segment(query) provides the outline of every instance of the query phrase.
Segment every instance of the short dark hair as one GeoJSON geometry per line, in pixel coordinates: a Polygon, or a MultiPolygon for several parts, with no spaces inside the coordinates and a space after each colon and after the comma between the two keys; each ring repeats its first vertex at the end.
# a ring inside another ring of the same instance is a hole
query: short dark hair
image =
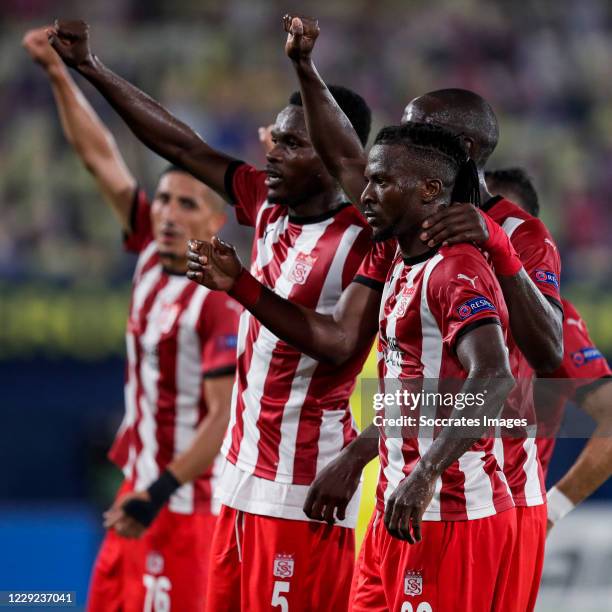
{"type": "MultiPolygon", "coordinates": [[[[342,110],[350,121],[364,148],[368,139],[371,127],[371,110],[363,98],[358,94],[352,90],[342,86],[336,85],[329,85],[328,88],[332,96],[342,110]]],[[[303,106],[302,98],[300,91],[294,91],[289,98],[289,104],[299,106],[303,106]]]]}
{"type": "Polygon", "coordinates": [[[527,212],[538,218],[540,210],[538,194],[533,184],[531,177],[525,169],[518,167],[512,167],[487,171],[485,173],[485,180],[490,189],[494,191],[497,189],[503,190],[504,186],[514,192],[521,200],[527,212]]]}
{"type": "Polygon", "coordinates": [[[186,174],[188,174],[191,176],[189,172],[179,166],[170,163],[165,166],[162,170],[159,175],[158,180],[162,178],[165,175],[172,172],[178,172],[186,174]]]}
{"type": "Polygon", "coordinates": [[[460,138],[439,125],[408,122],[398,126],[388,126],[380,130],[375,140],[374,145],[385,145],[400,144],[410,148],[417,149],[427,156],[430,164],[438,164],[439,169],[443,163],[449,179],[453,181],[452,201],[467,202],[480,205],[478,172],[475,163],[468,157],[467,152],[460,138]]]}

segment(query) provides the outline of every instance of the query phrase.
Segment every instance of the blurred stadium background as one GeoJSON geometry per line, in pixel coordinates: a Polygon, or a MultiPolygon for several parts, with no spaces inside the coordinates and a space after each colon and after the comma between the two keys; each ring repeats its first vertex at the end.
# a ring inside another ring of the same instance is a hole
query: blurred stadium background
{"type": "MultiPolygon", "coordinates": [[[[0,11],[0,384],[2,389],[0,440],[0,589],[74,589],[83,603],[90,568],[101,534],[101,512],[110,502],[119,476],[104,457],[122,413],[123,335],[133,260],[122,252],[119,231],[90,178],[62,136],[47,78],[19,46],[25,30],[51,22],[56,17],[79,17],[91,22],[93,50],[113,69],[161,101],[216,146],[250,162],[263,162],[256,129],[271,122],[297,84],[283,52],[284,36],[279,18],[297,8],[292,2],[119,0],[60,1],[44,0],[3,0],[0,11]]],[[[539,190],[544,218],[561,246],[563,261],[563,291],[581,310],[600,349],[612,356],[611,279],[612,171],[612,4],[607,0],[488,2],[481,0],[397,1],[329,0],[308,2],[307,13],[319,17],[322,30],[315,57],[325,79],[356,88],[374,108],[375,128],[398,121],[406,101],[430,89],[457,86],[476,90],[492,103],[501,121],[501,140],[490,166],[522,165],[529,169],[539,190]]],[[[612,486],[607,485],[586,508],[565,520],[551,535],[541,609],[612,610],[612,537],[610,529],[612,486]]],[[[95,91],[81,80],[77,81],[112,131],[134,175],[151,192],[164,162],[141,145],[95,91]]],[[[583,441],[561,439],[551,471],[552,481],[571,463],[583,441]]],[[[231,220],[223,233],[248,256],[250,235],[231,220]]],[[[366,517],[372,481],[371,470],[363,508],[366,517]]]]}

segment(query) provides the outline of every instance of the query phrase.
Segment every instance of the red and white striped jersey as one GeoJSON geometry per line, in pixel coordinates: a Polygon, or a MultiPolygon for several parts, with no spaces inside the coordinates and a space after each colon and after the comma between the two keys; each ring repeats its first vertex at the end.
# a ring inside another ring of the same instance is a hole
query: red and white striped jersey
{"type": "MultiPolygon", "coordinates": [[[[527,437],[513,437],[505,435],[496,441],[496,453],[503,466],[516,506],[535,506],[545,502],[545,483],[544,474],[537,456],[536,436],[537,428],[535,410],[533,404],[533,370],[510,334],[509,341],[511,364],[517,383],[507,402],[508,410],[515,412],[521,403],[521,414],[528,417],[530,424],[527,431],[527,437]]],[[[544,296],[562,309],[559,287],[561,264],[558,250],[551,235],[542,221],[534,217],[509,200],[496,196],[483,205],[483,210],[504,229],[521,260],[526,271],[544,296]]]]}
{"type": "Polygon", "coordinates": [[[545,428],[547,437],[540,437],[536,439],[539,456],[544,474],[546,476],[556,441],[555,434],[562,421],[566,402],[572,400],[580,403],[591,392],[602,384],[611,383],[612,372],[604,356],[597,348],[590,337],[587,326],[575,306],[566,299],[562,299],[564,314],[563,332],[564,354],[561,366],[547,377],[553,379],[562,378],[572,382],[567,385],[559,386],[559,394],[553,406],[546,406],[547,423],[545,428]]]}
{"type": "MultiPolygon", "coordinates": [[[[131,234],[125,238],[126,249],[140,253],[133,278],[132,296],[126,334],[127,354],[125,393],[125,415],[109,457],[123,470],[125,477],[133,482],[135,489],[142,490],[149,486],[178,454],[186,450],[207,410],[202,378],[231,374],[235,371],[236,335],[241,307],[226,294],[212,291],[189,280],[185,275],[169,274],[161,266],[155,242],[152,237],[148,202],[143,190],[136,193],[131,234]]],[[[212,467],[197,479],[180,487],[169,502],[170,510],[181,513],[212,512],[214,471],[212,467]]]]}
{"type": "MultiPolygon", "coordinates": [[[[438,393],[447,382],[464,380],[468,375],[455,354],[456,341],[463,335],[476,327],[487,324],[500,324],[506,336],[508,317],[501,289],[489,265],[479,250],[467,244],[441,248],[437,253],[429,252],[416,258],[403,259],[398,249],[386,281],[381,302],[379,337],[379,375],[382,393],[392,380],[423,379],[418,382],[427,392],[438,393]]],[[[475,444],[444,472],[436,484],[434,498],[424,514],[424,520],[469,520],[481,518],[509,509],[514,505],[503,473],[495,457],[493,439],[484,438],[475,444]]],[[[377,507],[382,512],[389,497],[398,485],[410,472],[427,450],[437,430],[418,424],[421,416],[448,417],[452,408],[419,404],[411,414],[416,418],[417,426],[402,429],[402,436],[390,436],[388,428],[382,427],[379,446],[381,466],[377,491],[377,507]]]]}
{"type": "MultiPolygon", "coordinates": [[[[320,469],[333,459],[358,433],[350,411],[349,399],[367,354],[367,349],[340,367],[318,362],[276,337],[245,310],[241,317],[238,338],[238,360],[230,423],[221,452],[240,472],[270,483],[290,485],[292,490],[271,487],[259,481],[257,488],[264,487],[274,499],[274,505],[247,499],[253,493],[238,494],[236,479],[224,478],[221,487],[222,503],[241,510],[294,519],[307,519],[301,509],[307,489],[320,469]],[[299,502],[283,503],[296,491],[295,487],[302,487],[299,502]]],[[[265,174],[246,164],[230,167],[226,181],[227,189],[235,203],[238,220],[243,224],[255,227],[251,271],[258,280],[283,298],[326,314],[331,314],[344,289],[351,281],[371,243],[369,228],[357,211],[349,204],[315,218],[301,218],[290,215],[287,207],[266,201],[265,174]]],[[[248,487],[241,481],[243,491],[248,487]]]]}

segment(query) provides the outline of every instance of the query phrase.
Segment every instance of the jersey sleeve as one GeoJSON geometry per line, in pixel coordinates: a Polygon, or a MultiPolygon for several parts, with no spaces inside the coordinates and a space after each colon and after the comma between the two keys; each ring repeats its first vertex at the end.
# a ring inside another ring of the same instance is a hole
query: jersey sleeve
{"type": "Polygon", "coordinates": [[[237,331],[242,307],[225,293],[221,292],[211,291],[204,302],[198,328],[201,345],[201,370],[203,378],[210,378],[233,374],[236,366],[237,331]]]}
{"type": "Polygon", "coordinates": [[[572,305],[564,301],[565,318],[563,327],[564,355],[562,363],[558,370],[553,373],[551,377],[568,379],[572,380],[573,398],[580,403],[589,393],[612,377],[612,372],[605,357],[595,345],[590,336],[585,323],[572,305]]]}
{"type": "Polygon", "coordinates": [[[243,162],[235,161],[229,164],[225,176],[225,189],[231,204],[235,207],[237,220],[242,225],[254,227],[256,222],[258,211],[267,198],[267,188],[265,184],[266,174],[243,162]]]}
{"type": "Polygon", "coordinates": [[[123,239],[125,249],[130,252],[139,253],[150,243],[153,238],[150,211],[150,202],[144,190],[137,186],[134,194],[130,217],[130,228],[128,232],[124,232],[123,239]]]}
{"type": "Polygon", "coordinates": [[[454,352],[458,339],[473,329],[485,324],[502,324],[501,317],[506,308],[499,285],[493,272],[479,252],[446,257],[432,271],[427,286],[427,295],[428,303],[441,331],[443,343],[454,352]]]}
{"type": "Polygon", "coordinates": [[[374,242],[371,248],[363,260],[352,282],[357,282],[374,289],[382,291],[387,277],[388,272],[393,262],[398,244],[394,238],[383,242],[374,242]]]}
{"type": "Polygon", "coordinates": [[[540,220],[534,218],[524,222],[513,232],[510,239],[522,262],[527,273],[545,297],[554,302],[562,310],[560,291],[560,281],[561,265],[559,252],[547,229],[540,220]]]}

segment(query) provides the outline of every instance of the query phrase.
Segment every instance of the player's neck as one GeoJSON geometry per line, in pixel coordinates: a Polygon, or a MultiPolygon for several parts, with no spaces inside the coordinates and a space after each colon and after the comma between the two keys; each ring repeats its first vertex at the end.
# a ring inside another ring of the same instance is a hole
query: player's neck
{"type": "Polygon", "coordinates": [[[316,195],[303,202],[296,205],[289,204],[288,208],[290,217],[305,220],[313,218],[317,218],[337,209],[347,200],[340,190],[330,190],[316,195]]]}
{"type": "Polygon", "coordinates": [[[434,250],[422,241],[419,236],[420,230],[415,233],[409,232],[397,236],[397,240],[402,256],[405,260],[411,260],[434,250]]]}
{"type": "Polygon", "coordinates": [[[186,275],[187,269],[187,258],[179,258],[175,256],[166,256],[160,255],[160,262],[163,270],[166,274],[183,276],[186,275]]]}
{"type": "Polygon", "coordinates": [[[489,191],[485,179],[484,172],[484,168],[479,168],[478,172],[479,176],[480,201],[482,205],[483,204],[492,198],[492,194],[489,191]]]}

